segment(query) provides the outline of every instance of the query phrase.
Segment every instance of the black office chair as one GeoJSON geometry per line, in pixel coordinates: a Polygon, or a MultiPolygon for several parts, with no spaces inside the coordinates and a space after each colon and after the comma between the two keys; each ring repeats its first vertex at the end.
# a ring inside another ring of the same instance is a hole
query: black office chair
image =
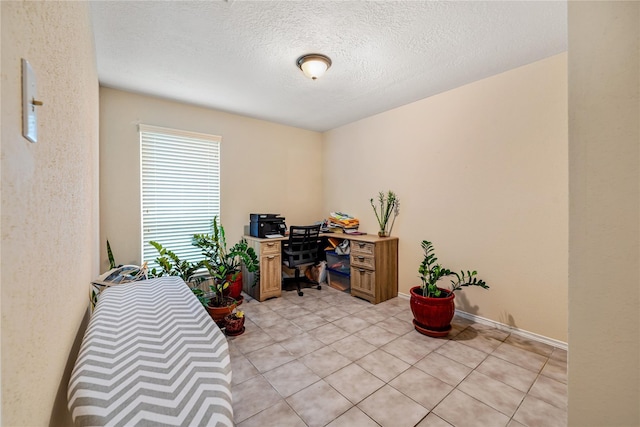
{"type": "Polygon", "coordinates": [[[290,226],[288,240],[284,241],[282,249],[283,265],[291,269],[295,269],[295,277],[287,278],[283,279],[283,285],[288,283],[295,282],[297,290],[299,296],[304,296],[301,287],[301,283],[306,283],[315,285],[319,291],[321,288],[319,282],[311,280],[303,274],[300,274],[300,267],[317,264],[319,260],[320,236],[320,224],[309,226],[290,226]]]}

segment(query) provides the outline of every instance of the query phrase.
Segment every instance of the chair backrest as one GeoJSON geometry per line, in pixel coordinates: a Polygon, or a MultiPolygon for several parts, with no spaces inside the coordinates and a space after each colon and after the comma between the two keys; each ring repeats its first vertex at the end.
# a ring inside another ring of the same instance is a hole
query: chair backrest
{"type": "Polygon", "coordinates": [[[289,231],[289,240],[284,242],[283,253],[290,268],[298,265],[313,263],[318,260],[318,254],[320,243],[319,232],[320,234],[320,224],[308,226],[290,226],[289,231]]]}

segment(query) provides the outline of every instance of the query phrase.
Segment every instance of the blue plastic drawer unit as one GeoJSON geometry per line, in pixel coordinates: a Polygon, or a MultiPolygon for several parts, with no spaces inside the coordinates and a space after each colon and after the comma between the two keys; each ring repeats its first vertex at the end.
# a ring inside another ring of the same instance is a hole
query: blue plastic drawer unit
{"type": "Polygon", "coordinates": [[[345,273],[335,270],[327,269],[328,275],[328,284],[332,287],[344,291],[350,290],[350,274],[345,273]]]}
{"type": "Polygon", "coordinates": [[[327,268],[336,272],[343,273],[348,275],[350,272],[350,255],[339,255],[334,251],[326,251],[327,268]]]}

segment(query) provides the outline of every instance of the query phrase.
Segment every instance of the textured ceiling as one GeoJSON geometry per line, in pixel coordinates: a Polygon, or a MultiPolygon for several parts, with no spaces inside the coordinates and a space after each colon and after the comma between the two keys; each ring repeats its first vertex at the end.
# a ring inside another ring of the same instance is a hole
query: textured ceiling
{"type": "Polygon", "coordinates": [[[91,4],[96,46],[99,78],[102,85],[171,99],[316,131],[323,131],[563,52],[567,49],[566,1],[473,1],[469,2],[413,1],[235,1],[96,1],[91,4]],[[324,76],[316,81],[306,78],[296,66],[296,58],[307,53],[321,53],[330,57],[334,63],[324,76]]]}

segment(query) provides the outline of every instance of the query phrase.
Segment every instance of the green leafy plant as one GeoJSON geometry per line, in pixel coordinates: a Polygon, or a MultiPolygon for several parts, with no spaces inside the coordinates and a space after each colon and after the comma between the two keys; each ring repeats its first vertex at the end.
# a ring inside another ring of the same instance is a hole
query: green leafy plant
{"type": "Polygon", "coordinates": [[[377,206],[375,205],[373,197],[369,200],[376,216],[379,226],[379,235],[384,236],[390,235],[396,218],[399,214],[399,199],[393,191],[389,191],[385,194],[384,192],[380,191],[378,195],[377,206]],[[391,223],[389,227],[389,220],[391,220],[391,223]]]}
{"type": "Polygon", "coordinates": [[[178,255],[172,251],[165,248],[159,243],[154,241],[149,242],[158,252],[158,256],[155,260],[157,264],[161,267],[161,271],[154,268],[150,271],[150,275],[154,277],[171,276],[177,276],[182,278],[203,306],[206,306],[210,300],[204,292],[199,286],[205,279],[201,276],[197,276],[198,271],[203,268],[203,261],[193,262],[186,260],[181,260],[178,255]]]}
{"type": "Polygon", "coordinates": [[[211,269],[219,275],[222,270],[218,267],[222,266],[227,274],[233,274],[231,281],[235,280],[235,276],[241,271],[242,264],[250,274],[259,270],[259,261],[257,255],[252,247],[248,246],[247,240],[243,238],[230,248],[227,248],[226,236],[225,231],[223,226],[218,224],[218,218],[214,217],[212,224],[212,232],[209,234],[195,234],[193,240],[193,244],[201,249],[204,256],[211,269]]]}
{"type": "MultiPolygon", "coordinates": [[[[210,302],[211,305],[221,307],[231,302],[224,292],[229,286],[230,282],[235,281],[243,265],[249,273],[259,272],[259,260],[253,248],[248,245],[244,237],[230,248],[227,247],[226,234],[223,226],[219,224],[217,216],[213,218],[211,234],[195,234],[193,238],[193,245],[200,248],[204,257],[202,264],[207,270],[212,279],[211,289],[214,295],[210,302]]],[[[255,276],[254,286],[257,281],[258,275],[255,276]]]]}
{"type": "Polygon", "coordinates": [[[109,268],[112,269],[116,267],[115,259],[111,249],[109,241],[108,242],[108,238],[106,243],[107,247],[107,252],[109,263],[110,264],[109,268]]]}
{"type": "Polygon", "coordinates": [[[460,273],[454,272],[438,263],[438,259],[434,252],[433,244],[427,240],[423,240],[421,245],[424,252],[424,258],[421,263],[418,271],[422,282],[421,289],[424,297],[441,298],[447,297],[451,293],[460,290],[464,287],[473,286],[478,286],[485,289],[490,289],[486,282],[476,277],[477,271],[460,271],[460,273]],[[443,290],[437,286],[438,280],[448,276],[455,276],[455,279],[451,280],[451,287],[447,290],[443,290]]]}
{"type": "Polygon", "coordinates": [[[193,282],[197,279],[196,274],[203,266],[202,261],[194,262],[186,260],[181,260],[178,255],[164,247],[160,243],[153,241],[148,242],[157,250],[159,255],[155,260],[157,264],[161,267],[161,271],[154,268],[151,270],[151,274],[155,277],[168,276],[179,276],[187,283],[193,282]]]}
{"type": "Polygon", "coordinates": [[[191,287],[190,289],[202,305],[206,307],[209,303],[210,302],[210,298],[206,296],[204,291],[201,289],[197,287],[191,287]]]}
{"type": "Polygon", "coordinates": [[[229,287],[230,281],[229,279],[230,273],[225,265],[212,263],[211,260],[205,259],[207,260],[203,260],[203,264],[210,274],[212,281],[210,288],[213,293],[213,296],[210,301],[209,304],[216,307],[223,307],[232,304],[233,300],[229,296],[224,295],[224,291],[229,287]]]}
{"type": "Polygon", "coordinates": [[[246,240],[242,239],[230,248],[227,248],[226,237],[224,229],[218,222],[218,218],[214,217],[212,224],[212,232],[208,234],[194,234],[192,244],[201,249],[204,259],[197,262],[193,262],[186,260],[181,260],[177,254],[154,241],[148,242],[157,250],[159,255],[155,261],[160,266],[159,270],[155,268],[150,271],[154,277],[166,276],[179,276],[189,285],[193,293],[203,305],[226,306],[229,299],[224,292],[228,287],[231,281],[235,281],[242,265],[250,272],[259,272],[259,260],[253,248],[249,247],[246,240]],[[212,282],[210,286],[213,296],[208,295],[198,286],[207,278],[198,274],[204,266],[208,272],[212,282]]]}

